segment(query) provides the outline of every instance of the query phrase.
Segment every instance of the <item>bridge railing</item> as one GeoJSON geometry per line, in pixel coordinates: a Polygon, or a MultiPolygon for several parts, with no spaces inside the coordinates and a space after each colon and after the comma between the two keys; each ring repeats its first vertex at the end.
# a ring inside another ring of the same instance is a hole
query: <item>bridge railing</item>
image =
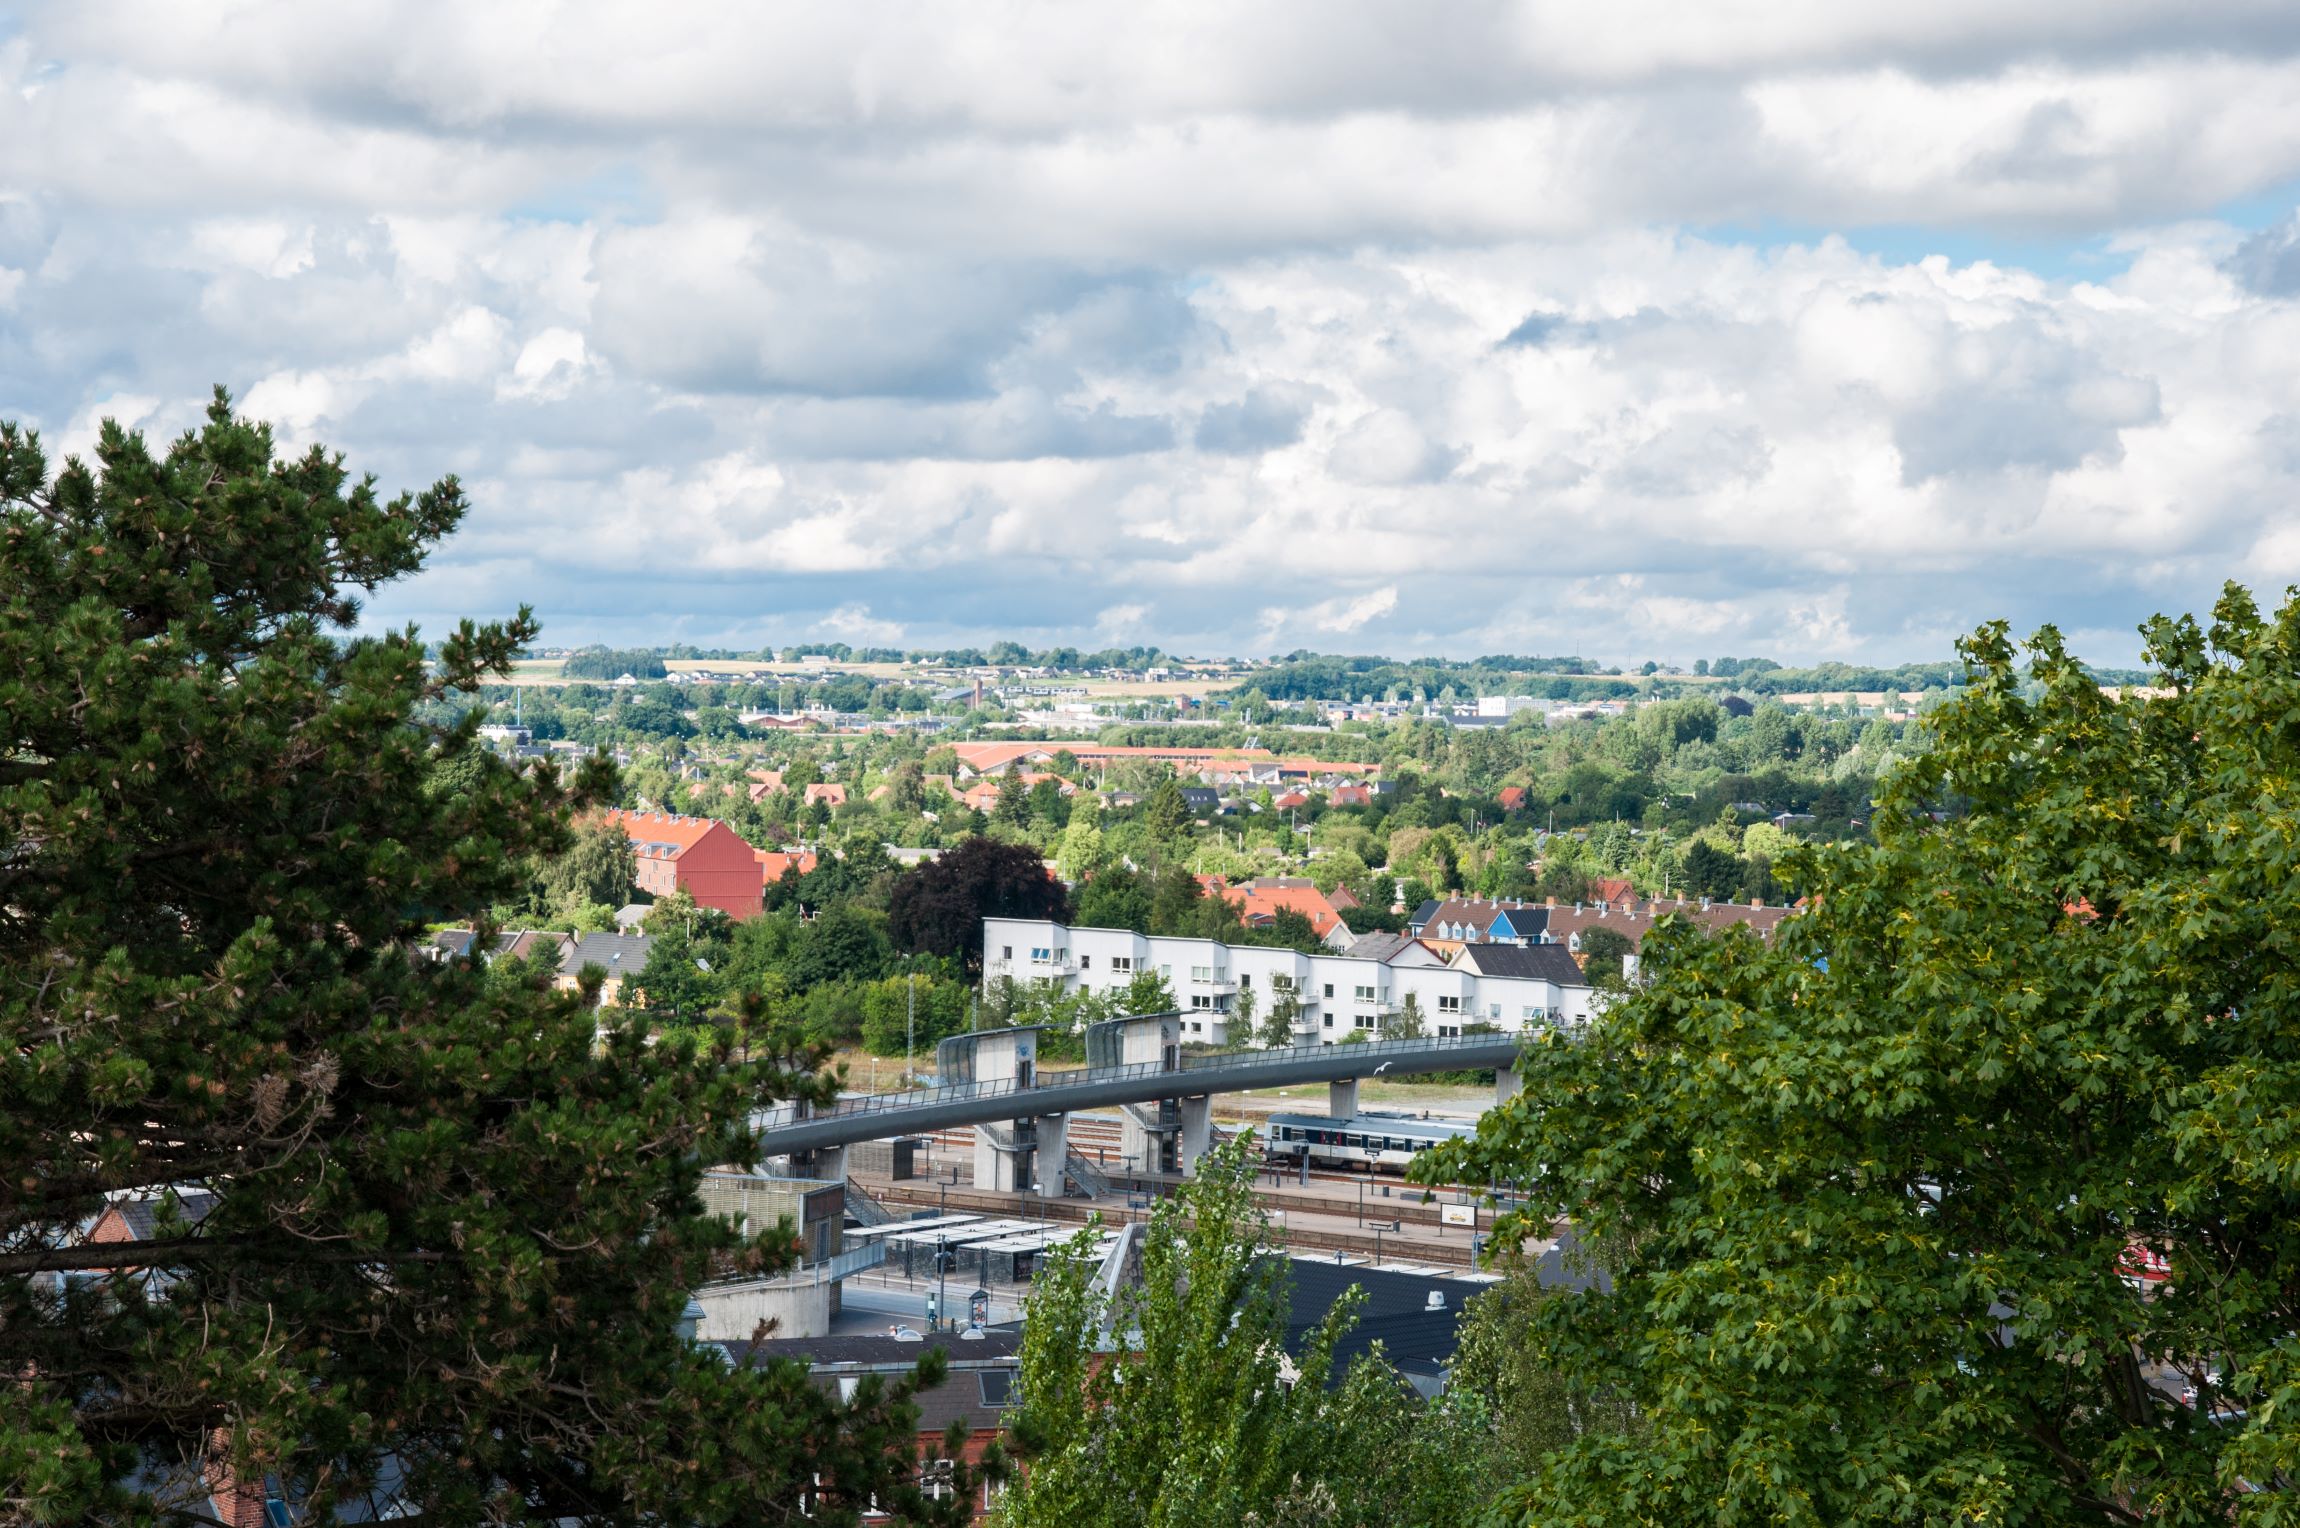
{"type": "Polygon", "coordinates": [[[764,1111],[753,1123],[764,1128],[859,1115],[900,1113],[939,1105],[1034,1093],[1069,1085],[1094,1084],[1193,1073],[1223,1073],[1226,1077],[1299,1065],[1305,1052],[1346,1051],[1351,1058],[1366,1061],[1368,1071],[1385,1059],[1420,1058],[1465,1050],[1491,1051],[1497,1042],[1518,1041],[1522,1036],[1484,1034],[1351,1043],[1345,1046],[1306,1045],[1185,1054],[1176,1069],[1157,1061],[1108,1067],[1039,1071],[1027,1087],[1012,1079],[838,1099],[833,1105],[801,1116],[789,1104],[764,1111]]]}

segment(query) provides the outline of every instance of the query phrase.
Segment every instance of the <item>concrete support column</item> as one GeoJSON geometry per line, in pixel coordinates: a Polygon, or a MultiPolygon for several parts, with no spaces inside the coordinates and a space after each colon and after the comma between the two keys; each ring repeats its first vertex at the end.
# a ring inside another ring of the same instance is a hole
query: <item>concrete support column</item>
{"type": "Polygon", "coordinates": [[[1035,1120],[1036,1149],[1035,1154],[1040,1194],[1050,1197],[1062,1197],[1064,1190],[1064,1171],[1067,1154],[1067,1115],[1042,1116],[1035,1120]]]}
{"type": "Polygon", "coordinates": [[[1193,1175],[1199,1160],[1211,1147],[1211,1098],[1207,1096],[1181,1098],[1180,1103],[1180,1169],[1184,1175],[1193,1175]]]}
{"type": "Polygon", "coordinates": [[[1497,1068],[1496,1093],[1497,1104],[1506,1103],[1522,1090],[1522,1077],[1513,1067],[1497,1068]]]}
{"type": "Polygon", "coordinates": [[[1346,1119],[1356,1116],[1359,1111],[1359,1080],[1354,1078],[1329,1082],[1329,1105],[1328,1114],[1332,1117],[1346,1119]]]}
{"type": "Polygon", "coordinates": [[[974,1127],[974,1186],[979,1189],[999,1191],[1014,1191],[1019,1186],[1018,1177],[1017,1153],[1001,1145],[995,1132],[999,1127],[979,1125],[974,1127]]]}
{"type": "Polygon", "coordinates": [[[1142,1117],[1145,1113],[1156,1120],[1160,1106],[1157,1102],[1122,1106],[1121,1112],[1122,1124],[1120,1146],[1120,1161],[1111,1165],[1122,1173],[1127,1171],[1144,1173],[1162,1170],[1162,1135],[1151,1128],[1142,1117]]]}

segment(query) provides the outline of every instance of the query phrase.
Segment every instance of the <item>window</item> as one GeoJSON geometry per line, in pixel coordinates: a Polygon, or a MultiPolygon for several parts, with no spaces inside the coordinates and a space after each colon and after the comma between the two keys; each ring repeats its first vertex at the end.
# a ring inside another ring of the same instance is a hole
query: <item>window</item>
{"type": "Polygon", "coordinates": [[[1369,1003],[1376,1000],[1376,990],[1374,986],[1368,985],[1360,985],[1353,988],[1356,1000],[1369,1003]]]}
{"type": "Polygon", "coordinates": [[[1013,947],[1009,946],[1001,946],[1001,959],[1011,961],[1013,954],[1013,947]]]}
{"type": "Polygon", "coordinates": [[[1332,999],[1335,994],[1334,984],[1328,983],[1323,985],[1323,996],[1327,999],[1332,999]]]}
{"type": "Polygon", "coordinates": [[[1502,1018],[1502,1004],[1497,1001],[1488,1004],[1489,1018],[1496,1020],[1502,1018]]]}
{"type": "Polygon", "coordinates": [[[1289,974],[1277,974],[1272,976],[1271,983],[1274,990],[1282,992],[1291,992],[1295,990],[1295,978],[1289,974]]]}
{"type": "Polygon", "coordinates": [[[1251,989],[1252,982],[1251,973],[1241,973],[1238,979],[1239,985],[1242,989],[1251,989]]]}
{"type": "Polygon", "coordinates": [[[1036,964],[1044,964],[1048,962],[1051,954],[1050,949],[1043,947],[1033,947],[1030,953],[1031,961],[1036,964]]]}
{"type": "Polygon", "coordinates": [[[1213,1000],[1210,995],[1202,994],[1193,994],[1191,1000],[1192,1009],[1207,1009],[1211,1007],[1213,1000]]]}
{"type": "Polygon", "coordinates": [[[1207,982],[1212,979],[1213,971],[1210,966],[1192,966],[1191,971],[1191,979],[1196,982],[1207,982]]]}
{"type": "Polygon", "coordinates": [[[1334,1025],[1333,1014],[1329,1013],[1323,1016],[1322,1028],[1331,1029],[1334,1025]]]}
{"type": "Polygon", "coordinates": [[[1442,1038],[1451,1037],[1457,1037],[1463,1032],[1460,1025],[1439,1024],[1435,1027],[1437,1036],[1442,1038]]]}
{"type": "Polygon", "coordinates": [[[1130,957],[1120,957],[1114,956],[1109,961],[1110,969],[1116,973],[1130,973],[1133,969],[1134,960],[1130,957]]]}
{"type": "Polygon", "coordinates": [[[978,1373],[978,1381],[982,1404],[988,1407],[1006,1407],[1012,1405],[1011,1392],[1013,1370],[985,1370],[978,1373]]]}
{"type": "Polygon", "coordinates": [[[1354,1021],[1356,1029],[1369,1030],[1375,1027],[1376,1021],[1373,1016],[1362,1014],[1356,1016],[1354,1021]]]}
{"type": "Polygon", "coordinates": [[[1171,980],[1172,974],[1172,968],[1170,964],[1161,963],[1158,967],[1159,974],[1162,979],[1171,980]]]}
{"type": "Polygon", "coordinates": [[[1069,957],[1068,949],[1056,948],[1053,953],[1054,962],[1058,964],[1066,963],[1069,957]]]}
{"type": "Polygon", "coordinates": [[[1079,958],[1079,969],[1083,972],[1091,969],[1091,956],[1082,954],[1079,958]]]}
{"type": "Polygon", "coordinates": [[[1437,1010],[1441,1013],[1450,1013],[1457,1014],[1461,1012],[1462,1000],[1457,994],[1453,996],[1440,996],[1437,1001],[1437,1010]]]}

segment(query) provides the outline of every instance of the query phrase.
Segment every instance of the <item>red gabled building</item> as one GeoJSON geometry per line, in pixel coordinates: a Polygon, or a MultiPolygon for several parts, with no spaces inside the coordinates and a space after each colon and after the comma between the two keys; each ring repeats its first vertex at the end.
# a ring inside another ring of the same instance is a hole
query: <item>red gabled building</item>
{"type": "Polygon", "coordinates": [[[716,819],[662,813],[609,810],[604,820],[623,829],[635,846],[638,888],[658,898],[684,890],[699,906],[714,908],[738,919],[759,915],[763,905],[762,868],[755,850],[728,825],[716,819]]]}

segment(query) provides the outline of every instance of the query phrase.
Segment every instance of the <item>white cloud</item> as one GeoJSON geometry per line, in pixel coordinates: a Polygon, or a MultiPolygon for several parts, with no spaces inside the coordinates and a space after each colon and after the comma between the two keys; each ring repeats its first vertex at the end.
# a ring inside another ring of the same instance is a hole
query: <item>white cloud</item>
{"type": "Polygon", "coordinates": [[[822,629],[854,645],[896,645],[904,642],[905,628],[900,623],[873,618],[867,605],[852,603],[839,607],[821,618],[817,625],[822,629]]]}
{"type": "Polygon", "coordinates": [[[166,438],[225,380],[292,445],[325,440],[396,487],[461,472],[476,510],[427,576],[376,601],[377,619],[448,616],[519,586],[566,638],[758,631],[760,609],[820,613],[823,630],[1233,646],[1280,636],[1468,650],[1915,656],[1987,615],[2115,633],[2160,604],[2198,604],[2222,576],[2296,565],[2282,508],[2300,482],[2300,232],[2238,229],[2216,211],[2300,177],[2300,12],[2237,0],[2188,8],[1959,1],[1928,8],[1520,4],[1421,16],[1369,5],[1155,6],[1119,13],[864,4],[828,9],[665,0],[642,29],[607,0],[480,8],[431,0],[200,6],[35,4],[0,56],[0,335],[11,406],[81,450],[106,411],[166,438]],[[1756,242],[1698,229],[1845,229],[1756,242]]]}

